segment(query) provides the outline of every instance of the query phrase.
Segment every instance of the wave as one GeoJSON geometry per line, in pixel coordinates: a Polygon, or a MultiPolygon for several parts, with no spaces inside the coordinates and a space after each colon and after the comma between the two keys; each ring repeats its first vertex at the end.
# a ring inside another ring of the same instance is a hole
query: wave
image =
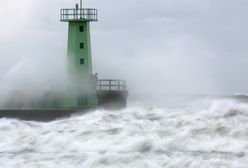
{"type": "Polygon", "coordinates": [[[247,167],[248,141],[248,103],[239,97],[235,96],[227,97],[212,97],[202,98],[180,106],[174,107],[168,107],[154,106],[146,107],[141,105],[132,107],[117,111],[113,111],[97,110],[83,115],[76,115],[69,118],[46,123],[31,122],[8,119],[0,119],[0,162],[3,168],[12,167],[69,167],[97,167],[101,168],[106,167],[176,167],[247,167]]]}

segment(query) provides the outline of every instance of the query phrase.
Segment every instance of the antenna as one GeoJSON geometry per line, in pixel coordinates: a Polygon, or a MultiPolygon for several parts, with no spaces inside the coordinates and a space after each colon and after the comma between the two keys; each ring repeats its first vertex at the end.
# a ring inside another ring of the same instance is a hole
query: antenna
{"type": "Polygon", "coordinates": [[[82,19],[83,10],[82,12],[83,8],[82,5],[83,7],[83,4],[82,0],[80,0],[80,19],[82,19]]]}
{"type": "Polygon", "coordinates": [[[82,9],[83,5],[83,4],[82,0],[80,0],[80,9],[82,9]]]}

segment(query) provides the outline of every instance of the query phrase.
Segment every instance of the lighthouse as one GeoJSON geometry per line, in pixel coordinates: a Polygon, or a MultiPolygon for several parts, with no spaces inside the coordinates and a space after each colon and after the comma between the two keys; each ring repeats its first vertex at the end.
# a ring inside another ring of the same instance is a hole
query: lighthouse
{"type": "Polygon", "coordinates": [[[90,22],[94,22],[98,21],[97,10],[90,8],[82,8],[82,0],[80,0],[80,5],[76,4],[74,8],[66,9],[61,9],[60,14],[60,21],[69,23],[68,24],[67,57],[69,78],[67,82],[58,84],[59,92],[46,92],[40,97],[31,99],[26,99],[22,90],[14,93],[12,98],[11,96],[1,108],[0,106],[0,118],[16,118],[26,120],[45,121],[49,121],[64,117],[68,117],[73,114],[79,112],[86,112],[92,109],[100,108],[109,109],[118,109],[125,108],[127,104],[128,91],[126,85],[126,81],[117,79],[98,79],[97,75],[93,75],[92,64],[90,30],[90,22]]]}
{"type": "Polygon", "coordinates": [[[68,66],[70,78],[70,87],[67,94],[67,101],[62,102],[62,107],[96,107],[98,103],[97,100],[97,93],[96,89],[97,83],[97,76],[94,76],[92,70],[91,42],[90,37],[90,22],[95,22],[98,20],[97,15],[97,9],[87,8],[82,8],[82,0],[80,0],[80,5],[76,4],[74,9],[61,9],[60,17],[60,21],[64,22],[68,22],[68,31],[67,52],[67,56],[68,66]]]}

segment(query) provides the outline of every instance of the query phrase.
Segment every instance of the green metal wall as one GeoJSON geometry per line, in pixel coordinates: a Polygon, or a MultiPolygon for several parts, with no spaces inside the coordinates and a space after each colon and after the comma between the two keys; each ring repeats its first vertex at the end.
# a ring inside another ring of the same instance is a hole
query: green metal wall
{"type": "Polygon", "coordinates": [[[68,31],[68,51],[67,53],[69,69],[71,80],[71,87],[69,95],[70,101],[66,101],[66,106],[83,107],[97,107],[97,102],[96,89],[93,84],[92,67],[91,47],[90,32],[90,21],[70,21],[68,31]],[[84,27],[83,28],[83,32],[80,32],[80,26],[84,27]],[[80,43],[83,43],[83,48],[80,48],[80,43]],[[83,63],[81,62],[83,58],[83,63]]]}
{"type": "Polygon", "coordinates": [[[70,23],[69,21],[68,36],[68,51],[67,56],[68,54],[68,60],[71,66],[71,70],[76,72],[73,72],[74,75],[80,75],[82,78],[82,74],[85,75],[92,74],[92,63],[91,54],[90,35],[90,27],[89,22],[85,21],[71,21],[70,23]],[[80,43],[84,43],[84,47],[82,50],[80,47],[80,43]],[[84,63],[82,66],[80,63],[80,59],[84,59],[84,63]],[[80,26],[83,26],[83,32],[80,32],[80,26]]]}

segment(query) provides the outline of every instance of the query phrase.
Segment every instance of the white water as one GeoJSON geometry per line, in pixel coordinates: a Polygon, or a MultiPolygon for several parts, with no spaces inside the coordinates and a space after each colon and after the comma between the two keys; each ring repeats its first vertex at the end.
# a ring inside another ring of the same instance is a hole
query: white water
{"type": "Polygon", "coordinates": [[[121,111],[107,111],[101,110],[90,113],[48,123],[27,122],[23,121],[4,119],[0,119],[0,168],[75,168],[79,167],[88,168],[164,168],[184,168],[188,167],[195,168],[232,168],[243,168],[248,167],[248,104],[237,100],[225,99],[212,99],[208,98],[192,102],[185,106],[171,108],[149,107],[151,108],[139,107],[128,108],[121,111]]]}

